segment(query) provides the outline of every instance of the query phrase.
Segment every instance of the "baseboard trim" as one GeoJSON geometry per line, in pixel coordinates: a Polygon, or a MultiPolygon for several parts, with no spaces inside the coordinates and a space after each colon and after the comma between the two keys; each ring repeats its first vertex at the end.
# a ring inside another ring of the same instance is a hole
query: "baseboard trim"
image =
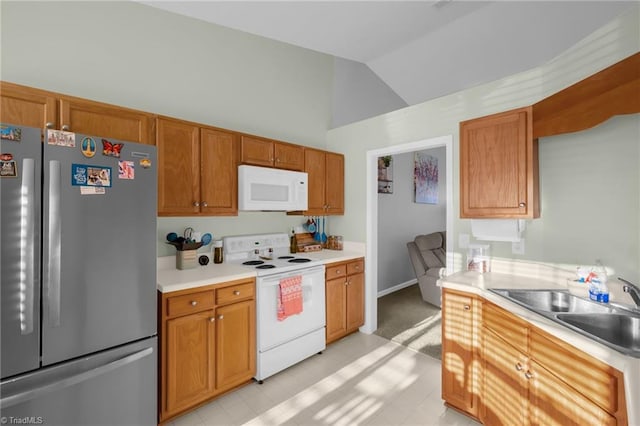
{"type": "Polygon", "coordinates": [[[412,279],[414,280],[407,281],[403,283],[398,284],[390,288],[389,288],[379,291],[377,297],[379,298],[397,291],[415,284],[417,284],[417,279],[412,279]]]}

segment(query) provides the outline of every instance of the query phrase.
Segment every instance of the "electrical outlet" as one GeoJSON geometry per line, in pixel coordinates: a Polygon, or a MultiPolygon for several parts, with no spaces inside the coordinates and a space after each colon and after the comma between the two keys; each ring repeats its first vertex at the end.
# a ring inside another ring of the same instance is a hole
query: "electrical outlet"
{"type": "Polygon", "coordinates": [[[525,254],[525,240],[521,238],[519,242],[512,242],[512,254],[516,254],[523,255],[525,254]]]}

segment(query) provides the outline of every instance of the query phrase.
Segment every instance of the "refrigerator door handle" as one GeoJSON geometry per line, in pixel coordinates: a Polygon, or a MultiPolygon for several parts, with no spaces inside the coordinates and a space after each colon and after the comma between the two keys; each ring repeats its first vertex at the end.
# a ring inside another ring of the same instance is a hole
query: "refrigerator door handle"
{"type": "Polygon", "coordinates": [[[34,328],[34,314],[35,304],[34,299],[35,295],[34,286],[34,282],[36,278],[35,245],[35,214],[36,204],[35,193],[36,189],[35,182],[35,160],[31,158],[24,158],[22,164],[21,198],[20,201],[20,327],[22,336],[32,333],[34,328]]]}
{"type": "Polygon", "coordinates": [[[142,350],[93,369],[89,370],[70,376],[59,381],[11,395],[7,396],[4,395],[0,400],[0,409],[4,409],[23,402],[38,398],[49,393],[58,391],[67,387],[78,384],[134,362],[152,354],[154,351],[153,347],[148,347],[142,350]]]}
{"type": "Polygon", "coordinates": [[[49,188],[48,241],[47,293],[50,325],[54,327],[60,326],[60,297],[61,253],[61,176],[61,162],[53,160],[49,162],[49,188]]]}

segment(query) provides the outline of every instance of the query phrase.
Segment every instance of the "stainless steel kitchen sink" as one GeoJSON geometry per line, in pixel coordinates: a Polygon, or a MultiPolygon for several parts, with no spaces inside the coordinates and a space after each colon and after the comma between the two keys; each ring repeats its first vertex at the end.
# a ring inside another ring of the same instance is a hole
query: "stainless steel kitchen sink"
{"type": "Polygon", "coordinates": [[[558,314],[557,319],[575,328],[605,341],[609,343],[628,350],[640,352],[640,316],[635,316],[620,314],[558,314]]]}
{"type": "Polygon", "coordinates": [[[604,304],[574,295],[565,290],[554,290],[490,289],[490,291],[596,341],[627,355],[640,358],[640,311],[635,310],[612,304],[604,304]]]}
{"type": "Polygon", "coordinates": [[[612,312],[612,308],[606,305],[573,295],[567,291],[557,290],[524,290],[502,289],[490,290],[528,308],[535,310],[540,310],[548,312],[602,313],[608,313],[612,312]]]}

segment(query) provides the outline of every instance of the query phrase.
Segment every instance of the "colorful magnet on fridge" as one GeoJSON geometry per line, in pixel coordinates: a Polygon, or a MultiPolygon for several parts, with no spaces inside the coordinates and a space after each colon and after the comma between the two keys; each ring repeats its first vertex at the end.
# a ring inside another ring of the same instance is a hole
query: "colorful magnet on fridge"
{"type": "Polygon", "coordinates": [[[151,160],[147,158],[143,158],[141,159],[140,160],[140,166],[146,169],[151,167],[151,160]]]}
{"type": "Polygon", "coordinates": [[[54,145],[68,147],[76,147],[75,138],[75,133],[66,131],[58,130],[47,130],[47,143],[50,145],[54,145]]]}
{"type": "Polygon", "coordinates": [[[0,156],[0,177],[17,177],[17,164],[15,160],[13,160],[13,155],[9,153],[2,153],[0,156]]]}
{"type": "Polygon", "coordinates": [[[0,125],[0,138],[3,140],[7,140],[17,142],[21,142],[21,133],[22,129],[18,127],[7,125],[0,125]]]}
{"type": "Polygon", "coordinates": [[[133,161],[119,161],[119,172],[118,177],[119,179],[132,180],[135,178],[135,174],[134,163],[133,161]]]}
{"type": "Polygon", "coordinates": [[[90,137],[86,137],[82,140],[81,145],[81,151],[84,156],[90,158],[96,155],[96,143],[94,139],[90,137]]]}
{"type": "Polygon", "coordinates": [[[81,164],[72,164],[71,177],[72,185],[77,186],[88,186],[111,187],[111,167],[94,166],[81,164]]]}
{"type": "Polygon", "coordinates": [[[113,143],[105,139],[102,139],[103,149],[103,155],[113,157],[120,158],[121,151],[124,145],[123,143],[113,143]]]}

